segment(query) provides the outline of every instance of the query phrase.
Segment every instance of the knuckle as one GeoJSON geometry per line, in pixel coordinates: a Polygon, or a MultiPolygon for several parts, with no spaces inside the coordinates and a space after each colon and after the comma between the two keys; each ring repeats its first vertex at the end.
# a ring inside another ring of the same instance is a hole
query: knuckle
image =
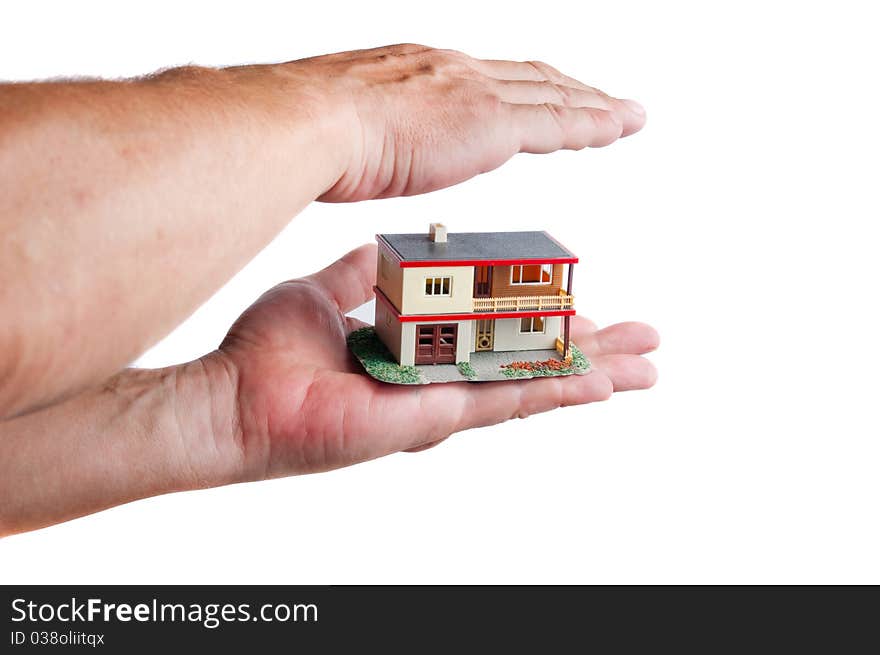
{"type": "Polygon", "coordinates": [[[461,61],[465,61],[471,58],[464,53],[460,51],[452,49],[434,49],[435,52],[448,58],[461,61]]]}
{"type": "Polygon", "coordinates": [[[457,73],[467,68],[462,59],[449,51],[443,50],[431,50],[422,58],[423,64],[429,65],[436,71],[451,73],[457,73]]]}
{"type": "Polygon", "coordinates": [[[534,68],[543,78],[543,79],[559,83],[563,83],[566,81],[566,77],[558,70],[546,62],[538,60],[532,60],[525,62],[534,68]]]}
{"type": "Polygon", "coordinates": [[[421,44],[406,42],[408,43],[402,43],[391,45],[380,50],[393,55],[406,55],[421,51],[429,50],[429,47],[421,44]]]}
{"type": "Polygon", "coordinates": [[[560,106],[559,104],[546,102],[542,105],[551,117],[561,126],[564,120],[566,113],[564,107],[560,106]]]}
{"type": "Polygon", "coordinates": [[[548,81],[543,83],[545,85],[556,95],[559,104],[566,106],[570,106],[573,102],[571,90],[566,87],[548,81]]]}
{"type": "Polygon", "coordinates": [[[491,115],[497,115],[502,111],[504,103],[500,97],[493,93],[486,93],[479,96],[478,105],[481,113],[491,115]]]}
{"type": "Polygon", "coordinates": [[[549,66],[545,62],[538,60],[530,60],[524,63],[526,63],[536,70],[543,79],[549,79],[550,75],[548,73],[549,66]]]}

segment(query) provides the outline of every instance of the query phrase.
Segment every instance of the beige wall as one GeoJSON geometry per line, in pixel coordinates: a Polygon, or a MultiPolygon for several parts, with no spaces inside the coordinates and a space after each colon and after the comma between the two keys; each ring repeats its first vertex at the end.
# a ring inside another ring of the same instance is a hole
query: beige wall
{"type": "Polygon", "coordinates": [[[398,262],[387,257],[380,247],[377,262],[377,287],[385,294],[399,311],[402,305],[403,273],[404,269],[400,268],[398,262]]]}
{"type": "MultiPolygon", "coordinates": [[[[494,351],[508,351],[542,349],[552,349],[556,347],[556,339],[560,336],[562,317],[544,317],[545,330],[543,334],[520,334],[519,331],[521,319],[499,319],[495,320],[494,345],[494,351]]],[[[472,341],[471,346],[472,352],[475,345],[472,341]]]]}
{"type": "Polygon", "coordinates": [[[469,362],[469,354],[473,340],[473,321],[458,321],[459,331],[457,346],[456,362],[469,362]]]}
{"type": "Polygon", "coordinates": [[[413,366],[415,354],[415,323],[401,323],[401,344],[400,348],[401,352],[400,361],[401,365],[413,366]]]}
{"type": "Polygon", "coordinates": [[[415,267],[399,269],[403,271],[402,300],[400,305],[395,304],[404,315],[459,313],[470,313],[473,308],[473,283],[474,269],[470,266],[457,266],[453,267],[415,267]],[[429,277],[452,277],[451,296],[429,296],[425,294],[425,279],[429,277]]]}
{"type": "Polygon", "coordinates": [[[399,362],[401,353],[401,323],[397,320],[396,316],[387,306],[383,301],[377,300],[375,306],[375,330],[380,339],[399,362]]]}
{"type": "MultiPolygon", "coordinates": [[[[377,286],[403,315],[459,313],[470,313],[473,309],[473,292],[474,270],[473,266],[437,267],[413,267],[401,268],[396,261],[389,259],[383,263],[384,254],[380,250],[377,267],[377,286]],[[452,290],[450,296],[429,296],[425,294],[425,279],[429,277],[446,277],[452,277],[452,290]]],[[[510,285],[510,266],[494,266],[491,295],[497,297],[556,295],[562,287],[564,266],[556,263],[553,267],[551,284],[519,285],[510,285]]]]}
{"type": "MultiPolygon", "coordinates": [[[[377,286],[402,314],[420,314],[467,313],[472,311],[474,268],[470,266],[440,267],[413,267],[401,268],[397,262],[386,257],[380,249],[377,266],[377,286]],[[448,276],[452,278],[452,292],[450,296],[426,296],[425,291],[425,278],[448,276]]],[[[556,295],[563,286],[564,265],[557,264],[553,266],[551,284],[510,285],[511,266],[494,266],[491,295],[497,297],[556,295]]]]}

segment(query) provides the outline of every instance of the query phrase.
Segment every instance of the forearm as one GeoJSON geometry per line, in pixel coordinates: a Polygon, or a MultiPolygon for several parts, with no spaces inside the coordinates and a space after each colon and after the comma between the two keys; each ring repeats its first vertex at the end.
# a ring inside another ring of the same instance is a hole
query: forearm
{"type": "Polygon", "coordinates": [[[0,85],[0,314],[7,318],[0,323],[0,417],[15,415],[112,375],[175,326],[270,241],[294,214],[333,184],[339,176],[339,118],[314,86],[281,64],[221,70],[186,68],[141,80],[0,85]]]}
{"type": "Polygon", "coordinates": [[[216,352],[194,362],[161,370],[127,370],[112,378],[99,389],[88,391],[50,408],[0,423],[0,536],[40,528],[143,497],[240,481],[243,469],[242,444],[236,433],[238,423],[234,401],[235,373],[216,352]]]}

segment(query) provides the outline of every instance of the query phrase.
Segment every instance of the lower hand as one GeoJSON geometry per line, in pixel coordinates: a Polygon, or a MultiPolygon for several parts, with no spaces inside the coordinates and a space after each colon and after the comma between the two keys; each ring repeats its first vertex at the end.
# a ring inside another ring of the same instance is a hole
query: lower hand
{"type": "MultiPolygon", "coordinates": [[[[588,375],[515,381],[400,386],[378,382],[368,376],[347,349],[346,336],[364,323],[344,315],[372,298],[377,250],[372,245],[359,248],[317,274],[280,284],[266,293],[240,317],[213,358],[221,358],[235,381],[236,429],[224,437],[240,445],[242,479],[248,480],[330,470],[403,450],[419,450],[443,440],[453,433],[567,406],[607,400],[615,391],[650,388],[657,376],[653,365],[641,355],[655,349],[659,340],[653,328],[640,323],[623,323],[599,330],[588,320],[577,316],[572,321],[572,339],[590,359],[594,367],[588,375]]],[[[225,402],[220,397],[212,405],[225,402]]]]}
{"type": "Polygon", "coordinates": [[[575,317],[571,324],[573,341],[590,357],[593,367],[588,375],[515,381],[401,386],[381,383],[368,376],[347,349],[346,335],[363,324],[344,314],[371,299],[376,257],[376,246],[364,246],[311,277],[282,283],[266,293],[239,318],[218,350],[196,361],[158,370],[129,369],[63,403],[4,422],[0,442],[0,535],[33,529],[148,496],[175,491],[333,469],[404,450],[420,450],[440,442],[452,433],[566,406],[608,399],[614,391],[648,388],[656,380],[653,365],[639,355],[657,347],[655,330],[640,323],[625,323],[598,330],[586,319],[575,317]]]}

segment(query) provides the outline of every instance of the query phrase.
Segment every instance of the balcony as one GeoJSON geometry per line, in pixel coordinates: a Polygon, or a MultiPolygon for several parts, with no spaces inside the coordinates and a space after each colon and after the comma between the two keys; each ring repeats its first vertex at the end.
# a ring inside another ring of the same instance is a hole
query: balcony
{"type": "Polygon", "coordinates": [[[561,292],[557,295],[476,298],[473,299],[473,312],[540,311],[568,310],[573,308],[574,296],[561,292]]]}

